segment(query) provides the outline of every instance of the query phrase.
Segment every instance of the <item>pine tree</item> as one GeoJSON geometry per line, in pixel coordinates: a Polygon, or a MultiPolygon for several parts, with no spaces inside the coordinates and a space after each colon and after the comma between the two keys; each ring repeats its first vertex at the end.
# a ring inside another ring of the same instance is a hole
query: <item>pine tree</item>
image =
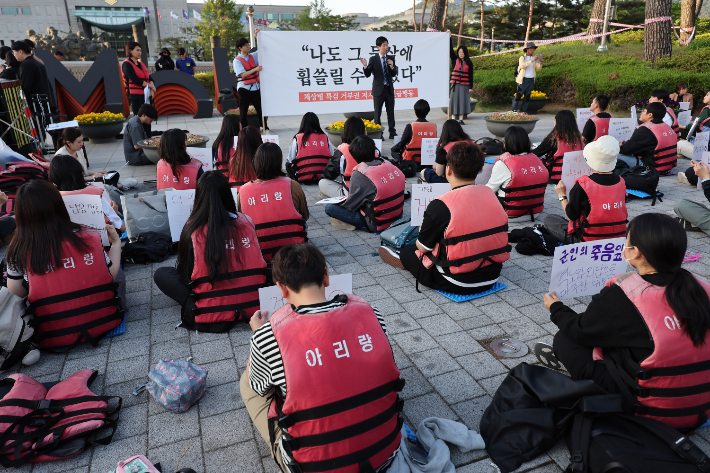
{"type": "MultiPolygon", "coordinates": [[[[644,60],[653,62],[665,56],[671,56],[672,52],[672,42],[671,21],[665,20],[655,21],[645,24],[644,35],[644,60]]],[[[671,17],[672,0],[646,0],[645,14],[646,20],[668,17],[671,17]]]]}
{"type": "Polygon", "coordinates": [[[443,27],[443,17],[446,6],[448,0],[434,0],[433,3],[428,28],[439,31],[446,31],[443,27]]]}
{"type": "Polygon", "coordinates": [[[244,11],[244,6],[238,6],[230,0],[205,0],[201,13],[202,18],[196,26],[198,42],[205,47],[205,51],[210,51],[211,58],[210,40],[210,36],[220,36],[222,46],[226,48],[230,57],[236,56],[236,41],[241,37],[248,36],[243,28],[243,24],[240,20],[244,11]]]}

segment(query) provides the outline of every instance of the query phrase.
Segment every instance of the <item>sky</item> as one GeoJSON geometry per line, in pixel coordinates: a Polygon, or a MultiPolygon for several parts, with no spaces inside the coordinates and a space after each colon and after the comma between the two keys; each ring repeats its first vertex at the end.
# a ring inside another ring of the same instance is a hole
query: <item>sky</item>
{"type": "MultiPolygon", "coordinates": [[[[332,14],[355,13],[366,13],[372,16],[381,17],[404,11],[412,6],[412,0],[359,0],[355,1],[345,0],[325,0],[326,7],[332,10],[332,14]]],[[[243,0],[234,0],[238,4],[289,5],[306,5],[310,3],[310,0],[276,0],[272,1],[268,0],[253,0],[250,2],[243,0]]]]}

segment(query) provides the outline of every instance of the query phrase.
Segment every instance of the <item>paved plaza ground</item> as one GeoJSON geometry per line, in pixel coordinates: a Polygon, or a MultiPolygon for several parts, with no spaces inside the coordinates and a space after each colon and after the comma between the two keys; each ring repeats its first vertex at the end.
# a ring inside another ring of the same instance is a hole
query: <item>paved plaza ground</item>
{"type": "MultiPolygon", "coordinates": [[[[102,341],[98,347],[80,346],[66,355],[43,354],[38,364],[20,370],[42,382],[58,381],[81,369],[95,369],[100,373],[92,388],[98,394],[122,396],[123,402],[118,428],[111,445],[94,447],[72,459],[23,467],[20,471],[38,473],[84,472],[101,473],[112,471],[118,461],[140,453],[163,465],[163,472],[173,473],[181,455],[180,467],[192,467],[196,472],[223,473],[279,472],[265,443],[253,427],[239,393],[238,381],[247,364],[251,329],[243,323],[227,334],[194,333],[175,326],[180,322],[180,308],[158,290],[152,278],[156,268],[175,264],[175,256],[160,264],[126,266],[128,312],[126,334],[102,341]],[[136,386],[145,383],[150,368],[165,357],[186,359],[192,355],[193,361],[209,370],[207,392],[200,402],[183,415],[166,412],[145,393],[137,397],[130,394],[136,386]]],[[[333,228],[322,206],[316,206],[318,186],[304,186],[311,213],[308,230],[309,238],[326,256],[331,274],[352,273],[354,293],[365,298],[385,315],[396,362],[406,380],[404,414],[408,425],[415,428],[423,418],[434,416],[457,420],[478,431],[480,417],[509,369],[522,362],[537,363],[532,353],[519,359],[497,360],[478,341],[506,335],[523,340],[532,348],[536,342],[551,343],[556,330],[541,300],[548,288],[552,257],[523,256],[513,251],[504,266],[500,280],[508,286],[504,291],[468,302],[454,303],[426,287],[417,294],[411,274],[384,264],[377,255],[379,236],[358,231],[350,232],[333,228]]],[[[703,193],[670,177],[662,177],[658,188],[666,196],[652,208],[649,200],[632,200],[628,205],[630,218],[648,211],[671,213],[675,202],[682,197],[704,202],[703,193]]],[[[161,130],[175,127],[215,138],[220,130],[221,117],[193,121],[191,116],[160,117],[152,129],[161,130]]],[[[109,144],[87,144],[91,170],[119,169],[124,163],[121,141],[109,144]]],[[[569,454],[561,441],[555,448],[518,471],[560,472],[569,464],[569,454]]],[[[700,261],[683,264],[687,269],[706,278],[710,277],[710,242],[704,233],[688,233],[689,249],[702,255],[700,261]]],[[[460,473],[496,472],[484,450],[463,454],[453,448],[451,457],[460,473]]],[[[278,134],[285,154],[300,122],[300,117],[273,117],[269,121],[272,134],[278,134]]],[[[473,138],[489,136],[481,113],[470,116],[464,128],[473,138]]],[[[155,166],[122,168],[120,176],[155,180],[155,166]]],[[[530,139],[538,142],[553,128],[553,115],[542,114],[530,139]]],[[[552,186],[547,187],[545,213],[563,214],[552,186]]],[[[706,453],[710,453],[710,430],[705,427],[691,437],[706,453]]],[[[412,112],[397,112],[397,129],[400,134],[407,122],[415,120],[412,112]]],[[[572,309],[583,312],[591,297],[567,300],[572,309]]],[[[428,117],[441,128],[446,115],[436,108],[428,117]]],[[[321,115],[322,127],[344,118],[340,115],[321,115]]],[[[683,171],[690,163],[682,159],[676,170],[683,171]]],[[[511,228],[530,226],[530,222],[511,224],[511,228]]],[[[408,188],[417,180],[408,178],[408,188]]],[[[384,141],[387,150],[393,141],[384,141]]]]}

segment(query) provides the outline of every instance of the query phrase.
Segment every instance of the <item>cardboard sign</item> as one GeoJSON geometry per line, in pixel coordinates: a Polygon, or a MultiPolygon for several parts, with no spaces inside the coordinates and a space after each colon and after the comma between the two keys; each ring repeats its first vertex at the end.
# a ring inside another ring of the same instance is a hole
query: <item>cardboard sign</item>
{"type": "Polygon", "coordinates": [[[626,141],[630,139],[636,127],[636,123],[633,119],[619,118],[611,118],[609,124],[609,130],[608,134],[613,137],[617,139],[620,143],[626,141]]]}
{"type": "Polygon", "coordinates": [[[708,143],[710,139],[710,132],[702,132],[696,134],[693,146],[693,160],[698,161],[702,160],[703,153],[708,151],[708,143]]]}
{"type": "MultiPolygon", "coordinates": [[[[278,309],[287,304],[286,300],[282,298],[282,294],[277,285],[267,287],[258,289],[259,295],[260,308],[261,312],[268,311],[270,317],[278,309]]],[[[348,273],[349,274],[333,275],[330,276],[330,285],[325,288],[325,294],[327,301],[339,294],[352,294],[352,274],[348,273]]]]}
{"type": "Polygon", "coordinates": [[[685,111],[689,111],[690,107],[690,102],[679,102],[680,110],[685,111]]]}
{"type": "Polygon", "coordinates": [[[636,125],[637,122],[638,123],[637,111],[635,106],[632,106],[630,110],[631,112],[631,119],[633,119],[636,125]]]}
{"type": "Polygon", "coordinates": [[[165,192],[169,223],[173,243],[179,241],[184,226],[189,218],[194,204],[195,196],[195,190],[176,190],[165,192]]]}
{"type": "Polygon", "coordinates": [[[577,179],[583,176],[591,175],[593,172],[592,168],[587,164],[582,151],[576,151],[572,152],[564,153],[561,179],[566,187],[568,192],[572,189],[577,179]]]}
{"type": "Polygon", "coordinates": [[[608,280],[615,276],[625,273],[627,269],[627,265],[622,256],[623,249],[626,239],[623,237],[612,239],[598,240],[556,247],[553,261],[549,292],[555,291],[558,297],[563,300],[576,297],[598,294],[608,280]]]}
{"type": "Polygon", "coordinates": [[[578,128],[581,133],[588,119],[595,115],[589,108],[576,108],[576,117],[578,128]]]}
{"type": "MultiPolygon", "coordinates": [[[[707,165],[710,169],[710,152],[706,152],[702,153],[701,161],[707,165]]],[[[697,188],[702,191],[702,181],[700,178],[698,179],[697,188]]]]}
{"type": "MultiPolygon", "coordinates": [[[[261,138],[263,143],[269,142],[272,143],[279,145],[279,136],[277,135],[262,135],[261,138]]],[[[236,142],[236,137],[235,139],[235,144],[236,142]]]]}
{"type": "Polygon", "coordinates": [[[677,116],[678,124],[681,126],[686,126],[690,123],[692,116],[691,118],[692,112],[689,110],[688,110],[680,112],[677,116]]]}
{"type": "Polygon", "coordinates": [[[382,139],[373,139],[373,140],[375,143],[375,145],[381,156],[382,154],[382,139]]]}
{"type": "Polygon", "coordinates": [[[434,165],[436,156],[436,149],[439,139],[437,138],[421,138],[421,165],[434,165]]]}
{"type": "Polygon", "coordinates": [[[422,224],[424,213],[427,207],[431,201],[445,194],[451,190],[450,184],[446,183],[437,183],[433,184],[412,184],[411,211],[411,220],[410,225],[417,226],[422,224]]]}
{"type": "Polygon", "coordinates": [[[212,148],[203,148],[187,147],[186,149],[188,154],[191,158],[196,159],[202,162],[202,167],[204,172],[209,171],[213,169],[212,154],[212,148]]]}
{"type": "Polygon", "coordinates": [[[110,246],[107,231],[105,228],[106,223],[104,217],[102,204],[100,196],[92,195],[80,195],[70,195],[62,196],[71,220],[74,223],[83,225],[98,230],[101,237],[102,246],[110,246]]]}

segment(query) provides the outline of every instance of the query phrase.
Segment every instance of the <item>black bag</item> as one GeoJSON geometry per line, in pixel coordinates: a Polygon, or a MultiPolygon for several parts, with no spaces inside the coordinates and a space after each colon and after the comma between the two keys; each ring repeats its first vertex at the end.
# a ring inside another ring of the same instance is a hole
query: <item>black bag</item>
{"type": "Polygon", "coordinates": [[[484,137],[476,140],[476,144],[481,148],[485,155],[500,155],[504,153],[503,141],[493,138],[484,137]]]}
{"type": "Polygon", "coordinates": [[[653,198],[651,206],[655,205],[657,196],[662,201],[658,195],[657,188],[659,180],[659,175],[654,167],[642,165],[640,166],[635,166],[620,176],[624,179],[627,189],[640,191],[648,194],[653,198]]]}
{"type": "Polygon", "coordinates": [[[618,175],[622,175],[627,172],[631,169],[630,167],[625,161],[617,159],[617,162],[615,168],[613,172],[618,175]]]}
{"type": "Polygon", "coordinates": [[[122,263],[141,264],[164,261],[170,254],[173,243],[170,236],[155,232],[145,232],[140,235],[137,240],[126,244],[122,249],[121,256],[122,263]]]}
{"type": "Polygon", "coordinates": [[[340,160],[342,155],[339,154],[330,158],[324,169],[322,174],[322,178],[328,179],[334,181],[340,177],[340,160]]]}
{"type": "Polygon", "coordinates": [[[552,235],[543,225],[512,230],[508,235],[509,243],[517,243],[515,248],[518,253],[525,255],[530,255],[541,254],[545,256],[554,256],[555,249],[558,245],[558,241],[556,237],[552,235]]]}

